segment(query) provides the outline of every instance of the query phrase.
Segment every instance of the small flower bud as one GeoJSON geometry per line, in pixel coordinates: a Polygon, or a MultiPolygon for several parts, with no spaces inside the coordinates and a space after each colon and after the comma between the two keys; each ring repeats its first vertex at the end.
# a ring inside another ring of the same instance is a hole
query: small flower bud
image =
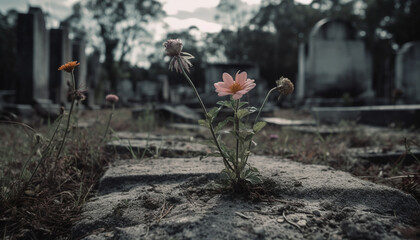
{"type": "Polygon", "coordinates": [[[105,100],[111,103],[115,103],[118,102],[119,98],[117,95],[112,94],[108,94],[105,99],[107,99],[105,100]]]}
{"type": "Polygon", "coordinates": [[[280,94],[284,96],[290,95],[294,90],[294,86],[292,82],[287,78],[281,77],[280,79],[276,81],[277,88],[280,94]]]}

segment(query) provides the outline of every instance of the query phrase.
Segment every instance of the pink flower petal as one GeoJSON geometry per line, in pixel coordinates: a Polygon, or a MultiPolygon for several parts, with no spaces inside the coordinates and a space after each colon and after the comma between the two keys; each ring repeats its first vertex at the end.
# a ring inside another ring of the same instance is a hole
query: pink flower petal
{"type": "Polygon", "coordinates": [[[218,92],[218,96],[226,96],[231,94],[232,93],[226,92],[218,92]]]}
{"type": "Polygon", "coordinates": [[[248,73],[244,72],[239,73],[239,70],[235,77],[235,81],[241,85],[242,86],[245,82],[247,79],[247,74],[248,73]]]}
{"type": "Polygon", "coordinates": [[[227,86],[229,86],[233,84],[234,84],[234,83],[233,79],[231,75],[227,73],[223,73],[222,77],[225,84],[227,84],[227,86]]]}
{"type": "Polygon", "coordinates": [[[240,98],[244,95],[240,94],[238,94],[240,93],[238,92],[231,97],[235,100],[241,99],[240,98]]]}

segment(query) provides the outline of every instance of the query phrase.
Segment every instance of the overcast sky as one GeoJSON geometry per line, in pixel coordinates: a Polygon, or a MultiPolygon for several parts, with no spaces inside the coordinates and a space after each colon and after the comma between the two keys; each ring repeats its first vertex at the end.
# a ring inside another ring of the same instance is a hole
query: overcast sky
{"type": "MultiPolygon", "coordinates": [[[[216,8],[220,0],[159,0],[163,3],[163,8],[168,15],[163,20],[165,24],[152,24],[150,29],[154,34],[154,41],[160,41],[168,32],[187,29],[191,26],[196,26],[200,32],[219,32],[222,28],[221,24],[214,19],[217,13],[216,8]]],[[[71,6],[81,0],[0,0],[0,12],[4,13],[11,9],[15,9],[21,12],[27,12],[29,5],[34,6],[40,6],[44,12],[48,12],[50,15],[48,28],[55,28],[59,26],[59,22],[71,14],[71,6]]],[[[139,47],[133,50],[129,60],[132,64],[147,67],[149,63],[146,56],[156,50],[148,47],[139,47]]],[[[240,7],[257,10],[262,0],[241,0],[245,3],[240,7]]],[[[296,0],[299,2],[307,4],[312,0],[296,0]]]]}
{"type": "MultiPolygon", "coordinates": [[[[176,30],[185,29],[192,25],[197,26],[201,31],[212,32],[216,32],[221,30],[221,25],[214,20],[214,16],[216,13],[215,8],[218,4],[220,0],[158,0],[163,3],[163,7],[168,16],[164,18],[164,22],[168,25],[168,30],[176,30]]],[[[3,13],[12,8],[22,12],[26,12],[28,8],[28,5],[37,6],[41,6],[44,11],[51,13],[54,18],[60,20],[68,16],[71,12],[71,6],[80,0],[0,0],[0,11],[3,13]]],[[[261,0],[241,0],[251,7],[256,7],[260,4],[261,0]]],[[[312,0],[298,0],[297,2],[308,3],[312,0]]]]}

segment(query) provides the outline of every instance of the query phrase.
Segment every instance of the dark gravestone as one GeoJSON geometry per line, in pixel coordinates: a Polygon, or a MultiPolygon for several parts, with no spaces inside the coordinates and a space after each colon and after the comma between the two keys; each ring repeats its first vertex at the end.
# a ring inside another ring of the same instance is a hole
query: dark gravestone
{"type": "Polygon", "coordinates": [[[395,78],[395,84],[396,88],[402,91],[402,96],[401,96],[405,103],[420,103],[420,41],[415,42],[411,42],[404,44],[402,48],[398,51],[396,59],[395,78]]]}
{"type": "Polygon", "coordinates": [[[68,88],[67,81],[72,81],[70,74],[64,71],[58,71],[58,68],[62,65],[72,60],[71,51],[71,41],[68,36],[68,28],[65,26],[63,26],[58,29],[51,29],[50,32],[50,81],[49,85],[50,93],[50,99],[55,103],[65,105],[68,101],[68,88]]]}
{"type": "Polygon", "coordinates": [[[85,93],[87,98],[86,100],[86,104],[91,108],[96,108],[97,99],[96,96],[102,96],[103,94],[99,92],[101,88],[98,88],[101,69],[100,58],[100,54],[98,51],[94,51],[87,59],[87,81],[86,83],[87,89],[85,93]]]}
{"type": "MultiPolygon", "coordinates": [[[[305,62],[300,61],[301,64],[305,63],[304,84],[301,80],[300,85],[304,86],[303,92],[299,89],[299,97],[314,98],[341,98],[346,95],[353,98],[361,98],[371,95],[371,71],[370,56],[366,50],[365,45],[358,37],[357,30],[348,22],[337,20],[333,20],[323,19],[316,24],[311,32],[305,62]]],[[[304,53],[299,56],[303,57],[304,53]]]]}
{"type": "Polygon", "coordinates": [[[75,68],[74,72],[76,83],[77,88],[82,90],[86,90],[87,88],[87,61],[85,51],[85,45],[86,47],[85,41],[78,39],[77,40],[73,40],[72,45],[72,60],[77,61],[81,64],[79,66],[75,68]]]}
{"type": "Polygon", "coordinates": [[[48,72],[49,58],[49,43],[48,33],[45,24],[44,16],[42,10],[39,8],[30,7],[28,14],[18,14],[17,27],[17,77],[16,102],[19,104],[31,104],[38,99],[47,99],[49,94],[48,91],[48,82],[49,76],[48,72]]]}

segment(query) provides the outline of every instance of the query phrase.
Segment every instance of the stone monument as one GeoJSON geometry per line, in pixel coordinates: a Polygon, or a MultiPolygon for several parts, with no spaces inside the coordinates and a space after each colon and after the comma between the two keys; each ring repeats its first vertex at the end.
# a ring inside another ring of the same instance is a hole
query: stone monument
{"type": "Polygon", "coordinates": [[[396,90],[400,90],[402,94],[401,97],[404,102],[412,104],[413,103],[420,104],[420,41],[416,42],[411,42],[404,44],[398,52],[396,57],[395,74],[395,84],[396,90]]]}
{"type": "Polygon", "coordinates": [[[54,103],[62,105],[66,105],[68,101],[68,86],[67,81],[71,81],[69,74],[64,71],[58,71],[58,69],[61,65],[73,60],[72,57],[72,45],[68,35],[69,31],[67,26],[62,24],[59,29],[50,29],[50,68],[49,66],[50,73],[50,80],[49,84],[50,98],[54,103]]]}
{"type": "MultiPolygon", "coordinates": [[[[26,14],[19,13],[17,23],[17,71],[16,102],[19,104],[32,104],[34,100],[43,99],[48,99],[49,95],[48,89],[49,71],[48,73],[49,59],[49,41],[48,32],[45,26],[44,14],[40,8],[31,7],[28,13],[26,14]]],[[[60,66],[58,62],[57,68],[60,66]]]]}
{"type": "Polygon", "coordinates": [[[364,43],[359,39],[357,29],[351,23],[340,20],[335,20],[323,19],[314,26],[310,34],[308,46],[306,50],[302,45],[299,49],[300,51],[299,57],[306,60],[299,59],[300,65],[304,64],[304,67],[299,66],[300,74],[298,84],[304,88],[298,91],[298,97],[303,98],[339,99],[346,95],[352,98],[364,98],[372,96],[371,64],[371,60],[370,56],[366,50],[364,43]]]}

